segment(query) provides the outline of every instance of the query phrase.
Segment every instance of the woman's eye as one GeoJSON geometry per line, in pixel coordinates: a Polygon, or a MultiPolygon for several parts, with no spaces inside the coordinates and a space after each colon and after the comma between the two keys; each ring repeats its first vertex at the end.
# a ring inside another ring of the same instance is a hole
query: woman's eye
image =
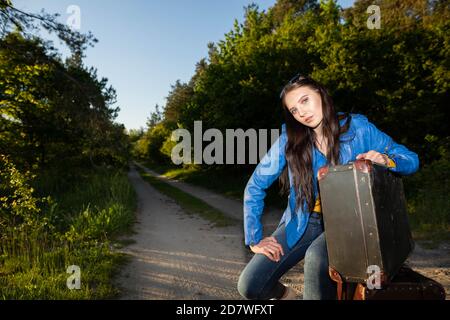
{"type": "Polygon", "coordinates": [[[291,113],[294,114],[298,111],[296,109],[292,109],[291,113]]]}
{"type": "Polygon", "coordinates": [[[302,102],[302,104],[306,103],[308,100],[308,98],[305,98],[302,102]]]}

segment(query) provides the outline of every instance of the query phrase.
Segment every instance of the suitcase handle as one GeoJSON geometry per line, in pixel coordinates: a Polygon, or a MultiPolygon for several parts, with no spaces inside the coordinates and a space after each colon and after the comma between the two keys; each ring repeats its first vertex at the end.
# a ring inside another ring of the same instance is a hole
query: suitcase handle
{"type": "Polygon", "coordinates": [[[371,171],[373,166],[377,166],[385,168],[389,168],[388,165],[382,164],[377,163],[372,161],[368,159],[359,159],[357,160],[348,162],[348,164],[352,164],[353,165],[358,169],[364,172],[369,172],[371,171]],[[367,170],[366,168],[367,166],[367,170]]]}

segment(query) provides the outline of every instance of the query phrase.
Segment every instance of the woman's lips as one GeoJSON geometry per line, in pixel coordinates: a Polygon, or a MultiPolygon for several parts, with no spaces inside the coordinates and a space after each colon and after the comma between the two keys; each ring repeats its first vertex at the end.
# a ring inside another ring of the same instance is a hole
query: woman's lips
{"type": "Polygon", "coordinates": [[[313,120],[313,116],[311,116],[307,118],[306,117],[305,122],[307,122],[308,123],[312,121],[313,120]]]}

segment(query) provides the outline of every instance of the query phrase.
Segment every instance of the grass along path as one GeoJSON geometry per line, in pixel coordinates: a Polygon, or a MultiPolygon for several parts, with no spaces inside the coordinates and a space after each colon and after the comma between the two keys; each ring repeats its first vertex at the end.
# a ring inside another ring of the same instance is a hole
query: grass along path
{"type": "Polygon", "coordinates": [[[41,215],[47,217],[52,228],[47,229],[40,233],[14,233],[10,235],[2,234],[0,238],[0,299],[109,299],[117,296],[120,292],[113,284],[113,279],[127,260],[126,256],[111,249],[117,236],[129,233],[135,220],[136,195],[126,175],[126,171],[108,170],[74,171],[75,178],[71,179],[54,174],[44,177],[37,186],[44,194],[50,194],[53,199],[53,205],[42,210],[41,215]],[[68,277],[67,268],[72,265],[80,267],[80,288],[71,290],[66,286],[68,277]]]}

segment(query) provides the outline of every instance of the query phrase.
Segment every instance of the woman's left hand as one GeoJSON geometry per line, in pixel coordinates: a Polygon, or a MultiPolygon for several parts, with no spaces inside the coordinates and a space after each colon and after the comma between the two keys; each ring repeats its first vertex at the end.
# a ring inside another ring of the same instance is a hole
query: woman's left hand
{"type": "Polygon", "coordinates": [[[358,154],[356,158],[357,160],[361,159],[365,159],[370,160],[373,162],[383,165],[387,165],[388,163],[388,159],[386,155],[384,154],[382,154],[374,150],[371,150],[365,153],[359,154],[358,154]]]}

